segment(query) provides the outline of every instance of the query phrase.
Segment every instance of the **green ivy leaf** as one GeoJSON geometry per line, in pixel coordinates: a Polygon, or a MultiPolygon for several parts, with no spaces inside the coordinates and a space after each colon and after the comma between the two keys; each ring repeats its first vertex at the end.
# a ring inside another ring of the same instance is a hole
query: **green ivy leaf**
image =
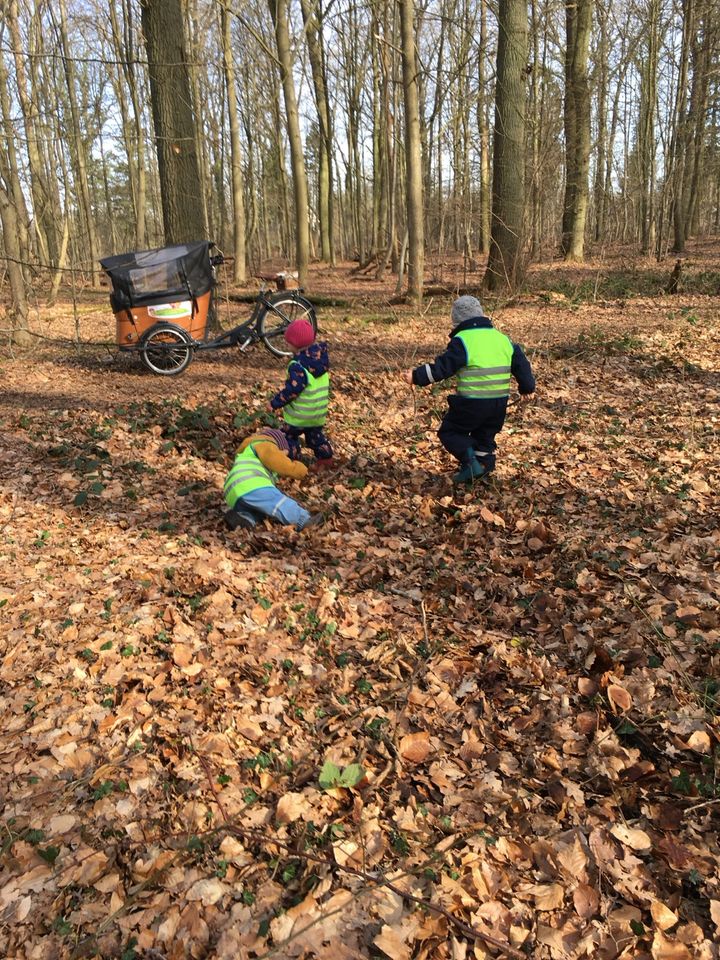
{"type": "Polygon", "coordinates": [[[330,761],[326,761],[321,769],[318,780],[320,787],[324,790],[329,790],[338,784],[341,778],[341,769],[330,761]]]}
{"type": "Polygon", "coordinates": [[[339,785],[350,788],[357,786],[365,777],[365,769],[359,764],[351,764],[344,769],[340,778],[339,785]]]}
{"type": "Polygon", "coordinates": [[[38,855],[50,865],[54,865],[60,851],[56,846],[49,846],[45,848],[38,849],[38,855]]]}

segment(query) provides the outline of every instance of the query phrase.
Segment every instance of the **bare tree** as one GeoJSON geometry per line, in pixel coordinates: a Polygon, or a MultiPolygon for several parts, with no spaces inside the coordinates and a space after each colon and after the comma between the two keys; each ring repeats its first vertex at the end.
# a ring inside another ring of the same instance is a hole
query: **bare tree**
{"type": "Polygon", "coordinates": [[[493,194],[491,240],[489,259],[484,281],[489,290],[514,289],[521,280],[524,270],[524,240],[523,233],[525,186],[524,142],[525,138],[526,73],[528,38],[528,19],[527,0],[499,0],[499,34],[498,38],[493,163],[493,194]]]}
{"type": "Polygon", "coordinates": [[[417,64],[413,0],[399,0],[405,123],[405,142],[407,213],[409,244],[408,279],[408,295],[417,302],[421,302],[423,293],[424,256],[424,231],[422,185],[422,164],[417,73],[417,64]]]}
{"type": "Polygon", "coordinates": [[[279,67],[285,102],[285,110],[291,158],[295,206],[295,231],[296,265],[301,286],[306,286],[308,281],[309,249],[308,190],[296,94],[292,72],[292,61],[286,0],[269,0],[270,11],[275,31],[279,67]]]}
{"type": "Polygon", "coordinates": [[[207,236],[199,161],[196,148],[196,120],[193,114],[181,0],[142,0],[142,22],[148,57],[151,95],[165,236],[166,243],[179,243],[198,239],[207,236]]]}
{"type": "Polygon", "coordinates": [[[566,180],[562,235],[562,251],[566,260],[582,261],[584,256],[584,239],[588,205],[590,142],[590,95],[588,79],[588,55],[592,16],[593,0],[570,0],[566,5],[565,101],[566,180]]]}

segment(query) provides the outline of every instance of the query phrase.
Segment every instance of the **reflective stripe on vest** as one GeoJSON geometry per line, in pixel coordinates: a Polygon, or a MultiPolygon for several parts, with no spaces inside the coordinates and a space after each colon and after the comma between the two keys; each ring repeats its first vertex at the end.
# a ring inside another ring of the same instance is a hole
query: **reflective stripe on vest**
{"type": "Polygon", "coordinates": [[[254,450],[254,444],[250,444],[244,451],[238,453],[225,481],[223,490],[225,501],[228,507],[232,509],[239,498],[257,489],[274,486],[271,472],[262,464],[254,450]]]}
{"type": "Polygon", "coordinates": [[[308,383],[298,397],[284,407],[283,415],[286,422],[299,428],[321,426],[326,422],[329,400],[329,376],[327,372],[315,378],[309,371],[304,368],[308,383]]]}
{"type": "Polygon", "coordinates": [[[461,396],[474,399],[487,399],[507,397],[510,393],[511,365],[514,348],[512,342],[507,336],[492,328],[476,328],[462,331],[455,335],[464,343],[468,359],[467,365],[459,370],[457,376],[457,393],[461,396]]]}

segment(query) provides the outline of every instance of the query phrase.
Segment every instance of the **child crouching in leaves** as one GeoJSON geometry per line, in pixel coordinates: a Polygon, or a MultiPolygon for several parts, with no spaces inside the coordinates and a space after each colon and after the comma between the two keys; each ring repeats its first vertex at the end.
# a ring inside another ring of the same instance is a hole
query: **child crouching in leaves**
{"type": "Polygon", "coordinates": [[[299,442],[299,437],[303,434],[316,459],[311,468],[313,471],[335,467],[337,463],[333,456],[333,448],[323,429],[327,417],[330,384],[328,371],[330,364],[326,342],[316,342],[312,324],[304,319],[297,319],[290,323],[284,333],[285,340],[295,351],[294,359],[288,364],[286,384],[267,404],[268,412],[276,413],[282,408],[284,421],[280,428],[295,442],[299,442]]]}
{"type": "Polygon", "coordinates": [[[323,523],[322,512],[312,515],[294,500],[282,493],[274,484],[275,476],[284,476],[300,480],[307,475],[307,467],[299,461],[300,445],[280,430],[265,427],[243,441],[225,481],[224,496],[228,511],[225,515],[226,525],[233,530],[237,528],[250,529],[255,527],[258,519],[268,517],[286,525],[293,525],[297,531],[323,523]]]}

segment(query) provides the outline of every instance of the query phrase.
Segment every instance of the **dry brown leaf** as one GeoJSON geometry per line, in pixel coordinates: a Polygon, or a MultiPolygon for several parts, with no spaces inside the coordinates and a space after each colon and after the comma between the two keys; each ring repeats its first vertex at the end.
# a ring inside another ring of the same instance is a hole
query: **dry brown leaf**
{"type": "Polygon", "coordinates": [[[659,930],[655,932],[651,949],[651,953],[653,960],[693,960],[693,957],[689,949],[686,945],[675,940],[671,940],[665,936],[663,932],[659,930]]]}
{"type": "Polygon", "coordinates": [[[216,878],[210,878],[196,881],[185,894],[186,898],[190,901],[201,901],[204,906],[209,906],[218,902],[229,890],[228,886],[216,878]]]}
{"type": "Polygon", "coordinates": [[[532,887],[531,890],[535,900],[536,909],[544,911],[557,909],[563,905],[565,891],[563,886],[557,882],[550,884],[539,884],[532,887]]]}
{"type": "Polygon", "coordinates": [[[411,763],[421,763],[427,758],[431,751],[431,746],[429,740],[429,733],[425,731],[405,735],[401,739],[399,745],[399,752],[404,761],[411,763]]]}
{"type": "Polygon", "coordinates": [[[651,912],[654,922],[659,929],[663,931],[671,929],[679,920],[678,916],[668,907],[660,901],[653,901],[651,905],[651,912]]]}
{"type": "Polygon", "coordinates": [[[402,937],[401,931],[394,927],[388,925],[384,925],[379,933],[372,942],[392,960],[410,960],[411,954],[411,948],[402,937]]]}
{"type": "Polygon", "coordinates": [[[687,740],[687,744],[688,748],[703,754],[708,754],[711,752],[712,742],[710,737],[706,731],[694,731],[687,740]]]}
{"type": "Polygon", "coordinates": [[[626,689],[618,684],[610,684],[607,689],[607,695],[614,712],[626,712],[631,709],[633,701],[631,696],[626,689]]]}
{"type": "Polygon", "coordinates": [[[281,823],[291,823],[298,819],[311,808],[307,797],[301,793],[287,792],[278,801],[276,809],[276,820],[281,823]]]}
{"type": "Polygon", "coordinates": [[[639,852],[644,852],[649,851],[652,847],[652,841],[649,835],[644,831],[638,828],[633,828],[629,827],[624,824],[617,824],[612,827],[610,831],[615,838],[632,849],[639,852]]]}
{"type": "Polygon", "coordinates": [[[581,882],[573,891],[573,904],[578,915],[584,919],[588,919],[598,913],[600,902],[600,897],[597,889],[581,882]]]}

